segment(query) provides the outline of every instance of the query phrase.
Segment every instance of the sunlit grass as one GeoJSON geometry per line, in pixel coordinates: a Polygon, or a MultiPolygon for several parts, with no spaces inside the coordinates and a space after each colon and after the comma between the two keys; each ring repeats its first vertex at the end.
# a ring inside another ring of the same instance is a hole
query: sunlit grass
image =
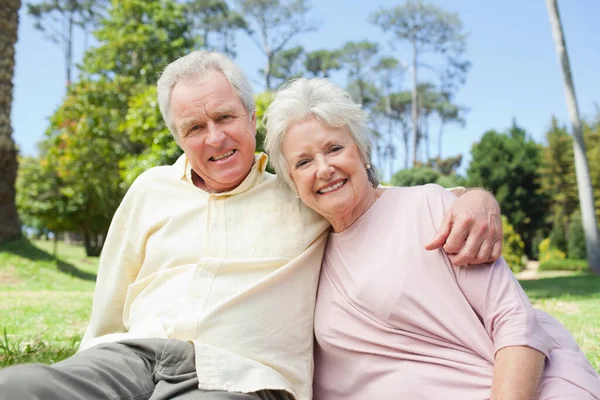
{"type": "MultiPolygon", "coordinates": [[[[52,363],[68,357],[76,351],[89,318],[98,259],[86,257],[82,247],[59,243],[56,260],[53,256],[53,242],[31,242],[23,240],[0,246],[0,367],[21,363],[32,362],[52,363]]],[[[595,368],[600,372],[600,276],[562,271],[557,273],[543,272],[536,275],[534,279],[520,282],[536,307],[545,311],[556,317],[568,328],[584,351],[595,368]]]]}

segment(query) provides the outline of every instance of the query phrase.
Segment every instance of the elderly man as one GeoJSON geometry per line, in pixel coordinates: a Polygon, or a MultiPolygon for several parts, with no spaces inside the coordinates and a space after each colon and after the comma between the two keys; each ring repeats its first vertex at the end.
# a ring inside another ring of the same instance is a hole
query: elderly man
{"type": "MultiPolygon", "coordinates": [[[[158,81],[158,99],[164,120],[185,153],[174,165],[154,168],[142,174],[131,187],[115,215],[102,253],[91,319],[77,355],[51,366],[33,365],[12,367],[0,372],[0,399],[311,399],[313,322],[316,284],[329,225],[306,207],[265,170],[267,158],[264,154],[255,155],[256,118],[252,90],[244,74],[225,55],[209,52],[194,52],[171,63],[158,81]]],[[[497,202],[484,191],[471,191],[460,198],[431,249],[443,244],[450,235],[444,249],[457,253],[454,261],[482,263],[500,256],[501,234],[497,202]]]]}

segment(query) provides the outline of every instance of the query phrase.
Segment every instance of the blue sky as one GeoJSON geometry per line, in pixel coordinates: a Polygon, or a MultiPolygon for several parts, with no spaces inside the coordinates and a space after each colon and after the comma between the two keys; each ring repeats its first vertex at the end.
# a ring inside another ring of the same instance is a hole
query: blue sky
{"type": "MultiPolygon", "coordinates": [[[[542,142],[552,115],[556,115],[561,122],[568,123],[568,118],[562,79],[544,0],[508,0],[497,2],[465,0],[434,0],[434,4],[459,14],[469,35],[467,58],[473,63],[466,82],[455,101],[470,108],[464,128],[449,125],[445,130],[443,152],[445,156],[461,153],[468,158],[471,146],[489,129],[504,130],[511,126],[513,117],[537,141],[542,142]]],[[[65,92],[64,61],[58,46],[45,39],[42,33],[33,29],[33,22],[22,7],[20,16],[19,39],[17,43],[14,98],[12,117],[14,136],[22,154],[35,155],[37,151],[36,143],[41,140],[48,123],[48,118],[60,104],[65,92]]],[[[600,0],[560,0],[559,4],[581,113],[586,118],[596,114],[595,102],[600,103],[600,40],[600,25],[597,20],[600,13],[600,0]]],[[[401,1],[383,0],[367,1],[359,0],[313,0],[312,17],[318,21],[319,31],[298,36],[296,42],[309,51],[324,48],[332,49],[341,47],[346,41],[367,39],[385,44],[391,39],[367,21],[367,17],[377,8],[397,5],[401,1]]],[[[250,77],[257,92],[262,90],[257,70],[263,65],[264,60],[254,43],[241,34],[238,40],[238,63],[250,77]]],[[[401,45],[392,54],[396,57],[409,62],[409,49],[401,45]]],[[[77,37],[75,45],[75,58],[80,61],[83,51],[83,38],[77,37]]]]}

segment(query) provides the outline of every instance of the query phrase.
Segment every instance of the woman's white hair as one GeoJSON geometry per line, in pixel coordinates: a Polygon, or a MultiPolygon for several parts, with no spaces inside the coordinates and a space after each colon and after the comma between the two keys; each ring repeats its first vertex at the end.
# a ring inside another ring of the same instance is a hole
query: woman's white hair
{"type": "Polygon", "coordinates": [[[166,125],[177,142],[180,146],[180,139],[175,126],[172,115],[171,98],[173,90],[176,84],[182,80],[189,81],[200,79],[207,75],[210,71],[214,71],[222,73],[239,97],[248,112],[252,114],[255,112],[255,103],[252,88],[245,75],[228,57],[220,53],[207,51],[195,51],[172,62],[166,67],[158,81],[157,86],[157,90],[159,107],[166,125]]]}
{"type": "MultiPolygon", "coordinates": [[[[310,79],[300,78],[289,83],[280,89],[265,114],[266,128],[265,149],[269,155],[271,163],[277,174],[292,190],[296,191],[295,186],[290,177],[287,163],[282,152],[282,144],[286,133],[295,124],[314,116],[324,126],[333,128],[340,127],[346,128],[351,135],[365,164],[370,164],[371,154],[371,146],[367,124],[367,113],[362,109],[361,105],[354,102],[348,92],[326,79],[318,78],[310,79]]],[[[367,171],[368,179],[373,186],[377,187],[379,183],[375,169],[371,166],[367,171]]]]}

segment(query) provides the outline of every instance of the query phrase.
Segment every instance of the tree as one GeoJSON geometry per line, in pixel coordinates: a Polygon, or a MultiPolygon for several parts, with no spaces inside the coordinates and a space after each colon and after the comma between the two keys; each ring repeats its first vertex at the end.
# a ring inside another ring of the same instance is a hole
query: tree
{"type": "Polygon", "coordinates": [[[590,175],[594,192],[596,216],[597,220],[600,220],[600,110],[594,120],[589,123],[584,123],[584,136],[586,147],[590,171],[590,175]]]}
{"type": "Polygon", "coordinates": [[[547,222],[553,226],[561,227],[563,235],[567,228],[569,218],[577,208],[579,203],[577,191],[577,185],[574,167],[574,161],[572,139],[565,128],[560,126],[556,118],[552,117],[551,127],[546,136],[547,145],[542,150],[542,162],[540,168],[540,182],[542,191],[549,200],[549,206],[550,212],[547,222]]]}
{"type": "Polygon", "coordinates": [[[137,85],[145,91],[145,85],[155,85],[159,75],[167,64],[190,51],[194,44],[189,22],[185,16],[183,7],[170,0],[120,0],[109,11],[109,17],[103,21],[99,29],[94,33],[99,45],[85,54],[82,69],[82,79],[98,79],[102,76],[109,81],[120,80],[123,85],[128,77],[131,84],[121,89],[128,89],[137,85]]]}
{"type": "Polygon", "coordinates": [[[21,4],[21,0],[5,0],[0,8],[0,222],[0,243],[20,236],[20,224],[15,204],[15,184],[18,168],[17,149],[12,136],[11,114],[13,95],[13,80],[15,61],[15,45],[18,33],[18,14],[21,4]]]}
{"type": "Polygon", "coordinates": [[[16,185],[17,189],[17,203],[19,212],[25,225],[30,228],[35,228],[41,231],[48,230],[54,233],[57,239],[57,232],[72,231],[79,229],[74,223],[77,206],[69,202],[69,197],[65,191],[66,187],[53,165],[49,164],[48,160],[43,154],[40,158],[24,157],[20,160],[20,167],[16,185]]]}
{"type": "Polygon", "coordinates": [[[64,102],[52,117],[45,141],[45,160],[56,170],[58,192],[69,205],[69,224],[82,234],[88,255],[99,255],[110,221],[129,184],[144,170],[156,165],[173,161],[181,152],[174,143],[162,121],[156,102],[155,82],[158,75],[169,62],[190,50],[193,45],[188,22],[180,5],[164,0],[123,0],[110,10],[109,16],[95,33],[100,46],[86,52],[82,67],[81,80],[70,87],[64,102]]]}
{"type": "Polygon", "coordinates": [[[35,28],[47,34],[48,39],[57,44],[63,52],[65,63],[65,70],[67,86],[72,82],[72,70],[74,62],[73,57],[73,50],[74,28],[81,28],[85,33],[97,26],[99,20],[106,8],[108,0],[48,0],[44,2],[36,4],[27,4],[29,14],[35,18],[35,28]]]}
{"type": "Polygon", "coordinates": [[[278,84],[283,84],[286,80],[298,77],[302,75],[302,71],[303,65],[302,58],[305,54],[302,46],[297,46],[292,48],[280,51],[274,58],[272,68],[271,76],[278,80],[278,84]]]}
{"type": "Polygon", "coordinates": [[[347,71],[348,81],[348,90],[356,102],[360,103],[366,108],[376,102],[378,96],[377,90],[372,82],[371,74],[378,61],[377,56],[379,52],[379,46],[375,43],[364,40],[360,42],[346,42],[340,51],[340,62],[343,68],[347,71]]]}
{"type": "Polygon", "coordinates": [[[235,35],[238,30],[243,30],[247,29],[247,24],[243,17],[238,13],[231,9],[225,0],[189,0],[184,3],[184,11],[187,18],[191,25],[191,31],[199,35],[200,44],[204,49],[218,51],[227,54],[232,57],[235,57],[236,53],[235,35]]]}
{"type": "Polygon", "coordinates": [[[532,257],[532,242],[536,231],[543,225],[543,219],[546,208],[546,197],[541,193],[539,181],[539,168],[541,161],[541,153],[539,145],[526,136],[526,132],[517,126],[515,121],[512,128],[505,134],[494,131],[489,131],[484,134],[479,143],[474,144],[472,148],[472,158],[467,173],[469,186],[478,186],[487,188],[494,194],[502,209],[504,215],[508,217],[510,223],[525,242],[525,249],[528,256],[532,257]]]}
{"type": "Polygon", "coordinates": [[[329,50],[322,49],[307,53],[304,62],[304,67],[310,77],[317,78],[315,77],[329,78],[332,72],[341,69],[340,60],[340,52],[336,50],[331,51],[329,50]]]}
{"type": "Polygon", "coordinates": [[[462,59],[466,46],[466,38],[460,19],[457,14],[447,12],[433,5],[424,3],[420,0],[408,0],[402,5],[390,8],[382,8],[370,16],[370,20],[385,32],[391,31],[397,41],[408,41],[412,49],[411,67],[412,71],[412,145],[413,166],[417,161],[417,149],[419,137],[419,119],[418,68],[427,67],[436,71],[446,86],[450,88],[450,81],[463,82],[469,66],[468,62],[462,59]],[[445,64],[441,70],[437,68],[423,64],[423,56],[427,53],[433,53],[441,55],[445,58],[445,64]]]}
{"type": "MultiPolygon", "coordinates": [[[[402,131],[403,139],[406,134],[403,115],[401,112],[398,116],[392,106],[392,97],[400,82],[402,75],[403,67],[400,61],[392,57],[382,56],[373,69],[377,85],[377,103],[371,109],[372,116],[371,121],[374,130],[377,134],[374,138],[374,142],[377,156],[377,160],[382,160],[387,159],[389,164],[388,168],[390,177],[394,174],[394,164],[396,157],[396,145],[398,137],[398,131],[402,131]]],[[[407,160],[407,149],[405,145],[405,163],[407,160]]]]}
{"type": "Polygon", "coordinates": [[[585,145],[573,81],[571,74],[570,64],[558,8],[557,0],[546,0],[555,43],[562,69],[567,104],[572,126],[575,162],[580,204],[586,240],[587,252],[587,257],[590,269],[596,273],[600,274],[600,242],[597,223],[594,208],[594,195],[586,156],[585,145]]]}
{"type": "Polygon", "coordinates": [[[269,91],[273,89],[272,80],[275,59],[278,54],[285,49],[296,35],[315,30],[314,24],[306,18],[310,8],[307,0],[237,0],[240,14],[245,16],[248,23],[246,31],[250,37],[267,58],[265,68],[261,71],[265,78],[265,89],[269,91]]]}

